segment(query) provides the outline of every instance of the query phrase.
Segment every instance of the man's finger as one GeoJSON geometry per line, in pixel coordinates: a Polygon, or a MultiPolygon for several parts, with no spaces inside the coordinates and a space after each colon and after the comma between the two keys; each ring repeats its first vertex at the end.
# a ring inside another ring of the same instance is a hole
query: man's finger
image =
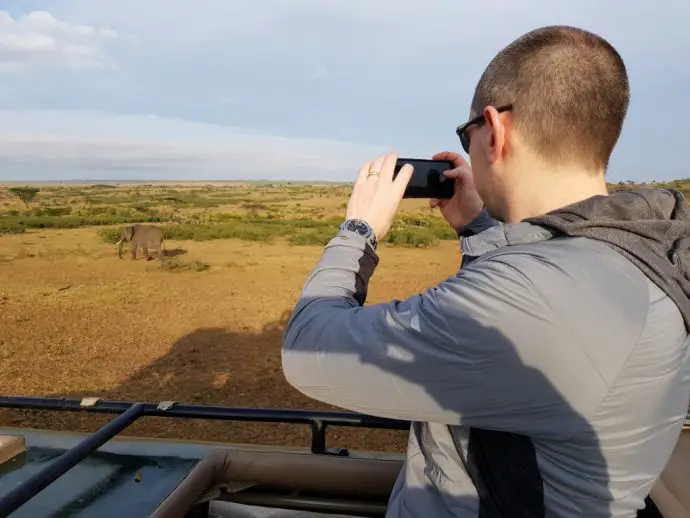
{"type": "Polygon", "coordinates": [[[434,155],[431,159],[435,160],[450,161],[454,163],[456,167],[467,164],[465,160],[457,153],[449,151],[444,151],[434,155]]]}
{"type": "Polygon", "coordinates": [[[398,156],[396,152],[391,152],[385,156],[384,160],[382,164],[381,173],[381,178],[389,183],[393,179],[393,175],[398,156]]]}
{"type": "Polygon", "coordinates": [[[379,174],[375,175],[367,175],[367,179],[372,179],[378,176],[378,177],[382,176],[382,172],[387,156],[378,156],[372,163],[369,172],[375,172],[379,174]]]}
{"type": "Polygon", "coordinates": [[[432,160],[455,160],[456,158],[460,158],[460,154],[448,151],[442,151],[444,152],[435,153],[437,154],[433,155],[432,160]]]}
{"type": "Polygon", "coordinates": [[[451,170],[444,171],[444,176],[451,179],[458,179],[468,173],[471,173],[471,169],[466,165],[462,165],[451,170]]]}
{"type": "Polygon", "coordinates": [[[400,198],[402,198],[405,190],[412,176],[413,170],[413,166],[409,164],[405,164],[401,169],[393,182],[396,195],[400,198]]]}
{"type": "Polygon", "coordinates": [[[361,167],[358,173],[358,175],[354,185],[356,187],[362,184],[365,180],[368,173],[370,169],[371,165],[372,162],[365,162],[361,167]]]}

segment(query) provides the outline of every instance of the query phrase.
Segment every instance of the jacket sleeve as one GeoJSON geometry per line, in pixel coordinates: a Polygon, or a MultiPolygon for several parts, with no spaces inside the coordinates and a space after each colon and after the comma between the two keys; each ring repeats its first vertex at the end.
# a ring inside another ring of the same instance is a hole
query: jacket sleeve
{"type": "Polygon", "coordinates": [[[492,227],[503,225],[499,221],[491,217],[491,216],[486,208],[483,208],[477,216],[477,217],[466,225],[457,230],[458,237],[467,237],[478,234],[492,227]]]}
{"type": "Polygon", "coordinates": [[[606,387],[569,337],[560,337],[559,322],[523,271],[529,269],[531,258],[516,253],[511,264],[510,253],[475,262],[441,284],[405,300],[363,307],[368,282],[379,259],[365,240],[352,232],[340,231],[326,247],[317,266],[308,279],[287,326],[282,351],[283,370],[288,382],[310,398],[351,410],[382,417],[449,424],[459,424],[520,433],[548,432],[555,419],[571,417],[573,405],[581,412],[591,411],[599,402],[606,387]],[[554,355],[554,339],[562,352],[554,355]],[[588,386],[578,392],[572,387],[588,386]]]}

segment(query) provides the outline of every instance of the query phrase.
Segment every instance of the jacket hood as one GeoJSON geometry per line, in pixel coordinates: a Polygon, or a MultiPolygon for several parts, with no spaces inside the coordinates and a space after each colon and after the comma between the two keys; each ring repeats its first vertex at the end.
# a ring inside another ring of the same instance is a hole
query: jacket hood
{"type": "Polygon", "coordinates": [[[672,299],[682,313],[686,327],[690,333],[690,209],[680,191],[665,189],[636,189],[616,191],[607,196],[601,195],[592,197],[556,210],[541,216],[525,219],[530,223],[546,228],[556,233],[574,237],[584,237],[605,242],[634,263],[643,273],[672,299]]]}

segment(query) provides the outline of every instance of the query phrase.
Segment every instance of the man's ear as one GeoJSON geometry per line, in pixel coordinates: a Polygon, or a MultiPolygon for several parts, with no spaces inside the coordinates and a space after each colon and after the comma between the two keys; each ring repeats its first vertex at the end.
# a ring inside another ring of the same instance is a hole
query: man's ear
{"type": "Polygon", "coordinates": [[[485,145],[486,145],[487,157],[490,163],[494,163],[503,156],[507,142],[506,139],[506,128],[501,119],[499,112],[492,106],[488,106],[482,111],[486,122],[487,129],[485,145]]]}

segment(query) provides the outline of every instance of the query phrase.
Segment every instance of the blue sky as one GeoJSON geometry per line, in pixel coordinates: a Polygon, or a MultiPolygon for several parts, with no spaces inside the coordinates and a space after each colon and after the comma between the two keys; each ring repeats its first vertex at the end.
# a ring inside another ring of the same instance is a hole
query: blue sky
{"type": "Polygon", "coordinates": [[[484,67],[498,50],[526,31],[547,24],[562,23],[583,27],[605,36],[624,56],[631,81],[632,105],[610,168],[609,180],[659,181],[690,176],[686,155],[690,109],[690,43],[687,32],[690,4],[687,0],[617,2],[601,0],[500,0],[490,1],[430,0],[41,0],[0,1],[0,181],[93,178],[194,179],[238,179],[242,178],[352,180],[360,163],[392,148],[404,156],[427,157],[437,151],[460,148],[453,129],[466,119],[473,88],[484,67]]]}

